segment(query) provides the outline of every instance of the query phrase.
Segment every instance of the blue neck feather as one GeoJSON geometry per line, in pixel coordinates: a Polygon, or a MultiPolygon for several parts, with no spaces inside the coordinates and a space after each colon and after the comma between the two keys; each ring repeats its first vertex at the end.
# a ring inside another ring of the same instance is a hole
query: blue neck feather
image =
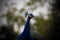
{"type": "Polygon", "coordinates": [[[25,27],[23,33],[26,34],[30,34],[30,19],[29,16],[25,25],[25,27]]]}
{"type": "Polygon", "coordinates": [[[29,16],[25,25],[24,31],[22,32],[23,33],[18,36],[18,40],[26,39],[27,40],[31,40],[30,31],[30,19],[29,16]]]}

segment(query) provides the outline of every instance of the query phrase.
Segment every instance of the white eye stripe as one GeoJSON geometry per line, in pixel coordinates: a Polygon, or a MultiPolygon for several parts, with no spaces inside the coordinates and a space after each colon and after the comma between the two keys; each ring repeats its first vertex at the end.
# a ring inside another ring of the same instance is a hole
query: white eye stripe
{"type": "Polygon", "coordinates": [[[31,15],[28,16],[31,17],[31,15]]]}

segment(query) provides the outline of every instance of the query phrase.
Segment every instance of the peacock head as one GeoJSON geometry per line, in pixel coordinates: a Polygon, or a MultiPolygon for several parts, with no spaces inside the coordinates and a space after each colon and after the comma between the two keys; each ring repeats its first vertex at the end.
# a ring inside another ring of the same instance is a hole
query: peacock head
{"type": "Polygon", "coordinates": [[[27,17],[27,15],[30,19],[34,17],[34,15],[32,14],[28,14],[28,12],[26,12],[25,17],[27,17]]]}
{"type": "Polygon", "coordinates": [[[29,18],[33,18],[35,16],[33,14],[29,14],[28,16],[29,18]]]}

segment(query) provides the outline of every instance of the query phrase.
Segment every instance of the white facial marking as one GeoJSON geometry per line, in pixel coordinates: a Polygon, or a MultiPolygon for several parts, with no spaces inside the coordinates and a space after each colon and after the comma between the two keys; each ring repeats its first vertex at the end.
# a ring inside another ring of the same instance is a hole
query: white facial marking
{"type": "Polygon", "coordinates": [[[31,17],[31,15],[28,16],[31,17]]]}

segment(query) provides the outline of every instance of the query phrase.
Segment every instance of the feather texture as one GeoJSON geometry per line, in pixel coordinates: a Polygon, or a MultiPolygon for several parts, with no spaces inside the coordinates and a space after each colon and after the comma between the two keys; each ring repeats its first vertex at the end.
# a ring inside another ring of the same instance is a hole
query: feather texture
{"type": "Polygon", "coordinates": [[[30,19],[32,18],[31,14],[29,17],[28,15],[27,21],[25,25],[24,31],[19,35],[18,36],[18,40],[32,40],[30,33],[30,19]]]}

